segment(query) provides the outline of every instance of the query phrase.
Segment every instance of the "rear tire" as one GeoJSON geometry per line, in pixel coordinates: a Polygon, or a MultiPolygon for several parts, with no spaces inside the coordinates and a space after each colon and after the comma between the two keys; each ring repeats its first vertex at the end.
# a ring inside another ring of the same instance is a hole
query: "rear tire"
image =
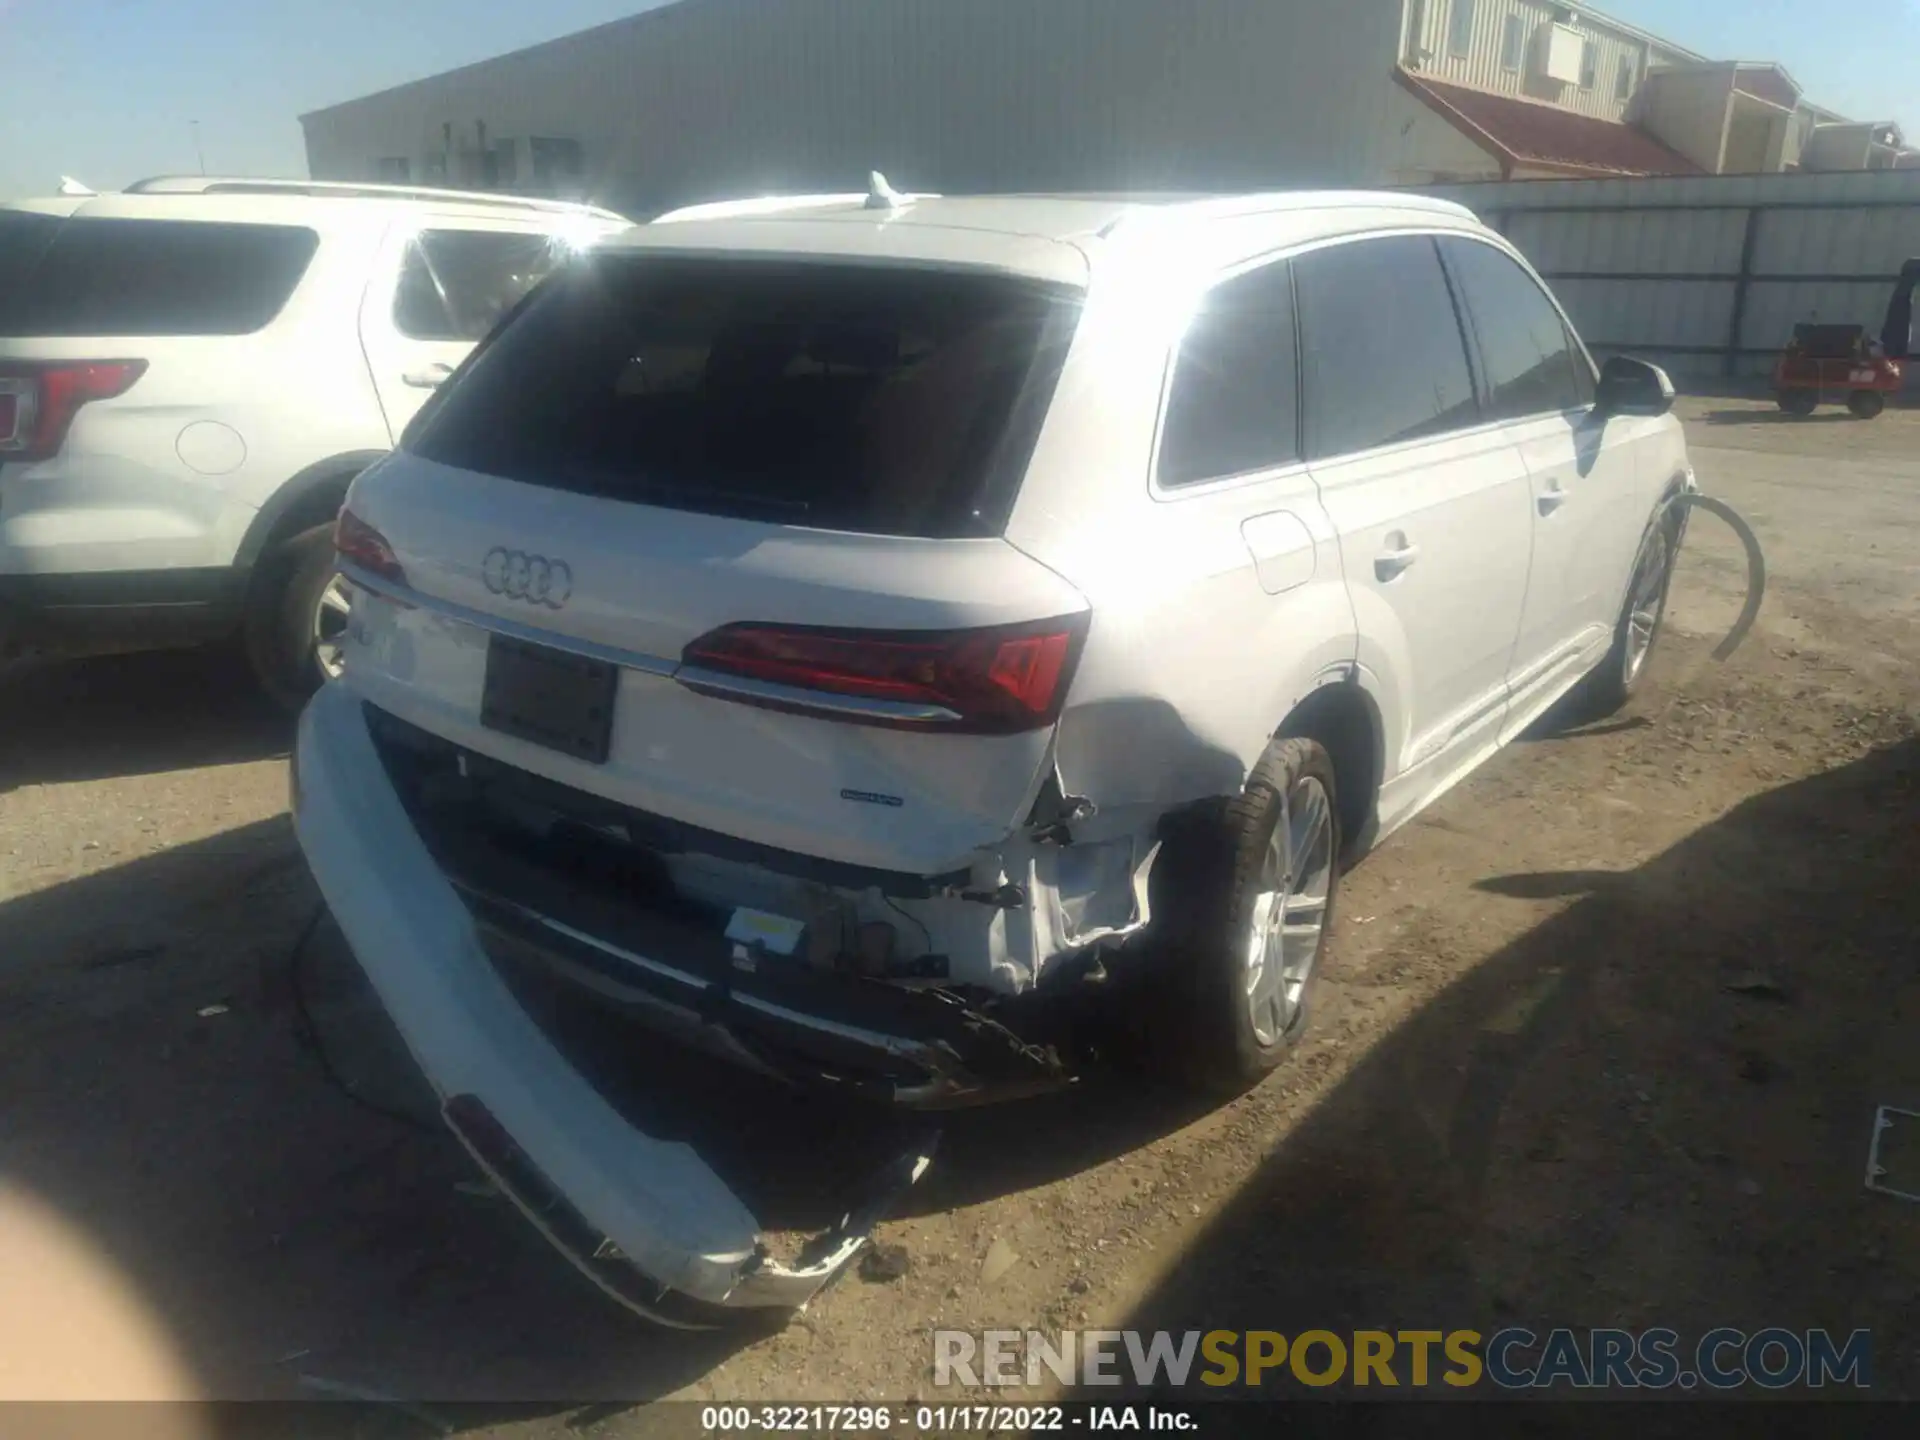
{"type": "Polygon", "coordinates": [[[1150,988],[1149,1035],[1181,1077],[1209,1089],[1244,1090],[1282,1062],[1307,1026],[1334,912],[1342,841],[1334,766],[1328,751],[1309,738],[1272,741],[1237,798],[1213,803],[1177,818],[1155,866],[1153,892],[1157,981],[1150,988]]]}
{"type": "Polygon", "coordinates": [[[1848,401],[1848,408],[1857,419],[1868,420],[1876,419],[1885,409],[1885,396],[1879,391],[1860,390],[1852,392],[1848,401]]]}
{"type": "Polygon", "coordinates": [[[1611,717],[1625,706],[1640,687],[1661,631],[1678,550],[1680,518],[1670,510],[1649,532],[1637,557],[1612,646],[1604,659],[1577,687],[1567,715],[1573,726],[1611,717]]]}
{"type": "Polygon", "coordinates": [[[1805,416],[1813,414],[1818,404],[1817,394],[1809,390],[1790,389],[1777,392],[1776,398],[1779,407],[1783,412],[1797,416],[1805,416]]]}
{"type": "Polygon", "coordinates": [[[331,525],[322,524],[289,538],[264,556],[256,573],[245,623],[245,641],[248,660],[262,688],[283,708],[296,713],[325,681],[338,673],[338,643],[345,630],[347,611],[344,592],[337,580],[331,525]]]}

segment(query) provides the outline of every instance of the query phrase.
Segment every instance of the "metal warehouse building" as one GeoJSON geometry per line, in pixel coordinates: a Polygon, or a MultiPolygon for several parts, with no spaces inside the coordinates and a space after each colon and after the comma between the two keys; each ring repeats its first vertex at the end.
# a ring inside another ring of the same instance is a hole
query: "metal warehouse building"
{"type": "Polygon", "coordinates": [[[637,217],[695,201],[763,192],[864,189],[868,171],[880,168],[901,188],[951,192],[1230,187],[1351,178],[1376,170],[1386,144],[1387,85],[1401,26],[1401,0],[685,0],[605,26],[302,117],[314,179],[381,179],[587,194],[637,217]]]}
{"type": "Polygon", "coordinates": [[[1798,89],[1772,66],[1721,66],[1602,15],[1549,0],[683,0],[630,18],[302,117],[314,179],[399,181],[594,198],[641,218],[678,204],[758,193],[858,189],[876,167],[904,188],[947,191],[1237,189],[1322,184],[1421,183],[1556,176],[1714,173],[1731,161],[1792,169],[1809,128],[1835,116],[1796,112],[1798,89]]]}
{"type": "Polygon", "coordinates": [[[903,189],[947,192],[1252,189],[1300,186],[1884,169],[1919,161],[1892,122],[1854,122],[1809,102],[1782,66],[1765,61],[1711,61],[1600,13],[1556,0],[679,0],[618,22],[310,114],[302,119],[314,179],[438,184],[597,200],[641,219],[677,205],[766,193],[859,190],[877,168],[903,189]]]}

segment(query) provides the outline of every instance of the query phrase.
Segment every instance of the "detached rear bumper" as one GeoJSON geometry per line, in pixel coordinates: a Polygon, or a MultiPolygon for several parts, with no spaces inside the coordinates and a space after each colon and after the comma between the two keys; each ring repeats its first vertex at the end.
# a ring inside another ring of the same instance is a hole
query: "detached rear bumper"
{"type": "MultiPolygon", "coordinates": [[[[943,985],[904,986],[786,957],[746,953],[726,936],[728,910],[688,903],[664,871],[665,854],[739,853],[743,842],[669,825],[472,754],[369,705],[365,725],[402,811],[439,871],[468,907],[483,948],[513,983],[529,970],[546,972],[633,1021],[787,1083],[918,1110],[990,1103],[1057,1088],[1071,1077],[1056,1048],[1042,1041],[1061,1008],[1051,997],[1027,996],[990,1009],[943,985]],[[539,809],[556,822],[535,833],[503,822],[539,809]],[[608,843],[599,828],[610,825],[630,840],[637,829],[651,844],[608,843]]],[[[755,869],[787,878],[824,863],[757,847],[755,869]]],[[[925,878],[866,871],[854,882],[912,892],[925,878]]]]}
{"type": "Polygon", "coordinates": [[[930,1154],[907,1155],[877,1178],[837,1227],[811,1241],[792,1267],[770,1258],[750,1210],[686,1144],[656,1140],[630,1125],[564,1058],[519,1004],[483,949],[470,913],[425,848],[387,779],[356,697],[339,685],[323,688],[302,717],[294,764],[294,823],[310,866],[352,949],[437,1094],[450,1126],[478,1161],[571,1262],[629,1307],[666,1324],[686,1324],[690,1307],[801,1307],[851,1261],[886,1208],[925,1170],[930,1154]]]}

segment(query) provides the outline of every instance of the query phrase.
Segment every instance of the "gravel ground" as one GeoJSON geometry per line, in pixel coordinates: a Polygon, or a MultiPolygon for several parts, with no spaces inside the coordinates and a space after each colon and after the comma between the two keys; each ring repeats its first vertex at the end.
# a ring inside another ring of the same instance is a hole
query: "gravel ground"
{"type": "MultiPolygon", "coordinates": [[[[1786,423],[1759,403],[1686,401],[1701,482],[1753,519],[1776,577],[1758,631],[1724,667],[1706,654],[1739,608],[1740,552],[1709,516],[1695,522],[1650,693],[1609,726],[1514,746],[1352,873],[1319,1016],[1304,1051],[1258,1091],[1211,1110],[1133,1079],[948,1122],[940,1161],[880,1239],[906,1251],[904,1277],[847,1281],[782,1330],[694,1337],[649,1330],[597,1295],[474,1177],[456,1146],[420,1123],[419,1086],[327,928],[318,930],[297,985],[287,961],[317,902],[284,817],[286,729],[219,654],[16,666],[0,684],[0,1272],[28,1278],[0,1288],[0,1395],[294,1397],[331,1385],[434,1400],[465,1429],[555,1435],[591,1400],[595,1434],[620,1435],[644,1422],[613,1404],[654,1397],[831,1400],[928,1397],[929,1327],[1496,1328],[1503,1323],[1872,1328],[1879,1394],[1920,1391],[1920,1212],[1861,1190],[1873,1106],[1920,1103],[1913,937],[1919,933],[1920,414],[1786,423]]],[[[801,1229],[828,1221],[844,1163],[896,1134],[877,1120],[801,1105],[699,1064],[674,1062],[672,1085],[709,1094],[728,1165],[753,1170],[769,1223],[801,1229]]]]}

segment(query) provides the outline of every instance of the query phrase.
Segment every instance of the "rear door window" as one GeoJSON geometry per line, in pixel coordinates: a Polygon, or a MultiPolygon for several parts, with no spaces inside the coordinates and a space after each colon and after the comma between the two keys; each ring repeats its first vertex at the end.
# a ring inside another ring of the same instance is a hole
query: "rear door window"
{"type": "Polygon", "coordinates": [[[318,236],[307,228],[249,224],[72,217],[61,222],[26,274],[3,278],[10,262],[5,241],[0,239],[0,333],[23,337],[100,336],[209,336],[250,334],[271,322],[294,291],[318,247],[318,236]]]}
{"type": "Polygon", "coordinates": [[[1174,487],[1281,466],[1299,460],[1297,361],[1290,270],[1283,261],[1228,280],[1210,290],[1180,346],[1169,393],[1158,467],[1160,485],[1174,487]]]}
{"type": "Polygon", "coordinates": [[[1592,401],[1594,384],[1591,366],[1572,339],[1563,318],[1539,284],[1508,256],[1488,244],[1449,238],[1441,243],[1448,265],[1458,283],[1478,341],[1490,404],[1489,419],[1511,420],[1580,408],[1592,401]]]}
{"type": "Polygon", "coordinates": [[[1478,423],[1480,416],[1462,332],[1433,238],[1425,236],[1397,236],[1335,245],[1295,259],[1308,459],[1323,459],[1441,434],[1478,423]]]}
{"type": "Polygon", "coordinates": [[[395,325],[402,335],[415,340],[478,341],[528,291],[555,268],[562,252],[543,234],[436,229],[423,231],[408,245],[395,302],[395,325]]]}
{"type": "Polygon", "coordinates": [[[604,252],[574,262],[477,356],[407,443],[413,451],[441,463],[536,484],[650,505],[860,532],[938,538],[1001,533],[1079,311],[1078,293],[992,273],[849,264],[649,257],[604,252]]]}

